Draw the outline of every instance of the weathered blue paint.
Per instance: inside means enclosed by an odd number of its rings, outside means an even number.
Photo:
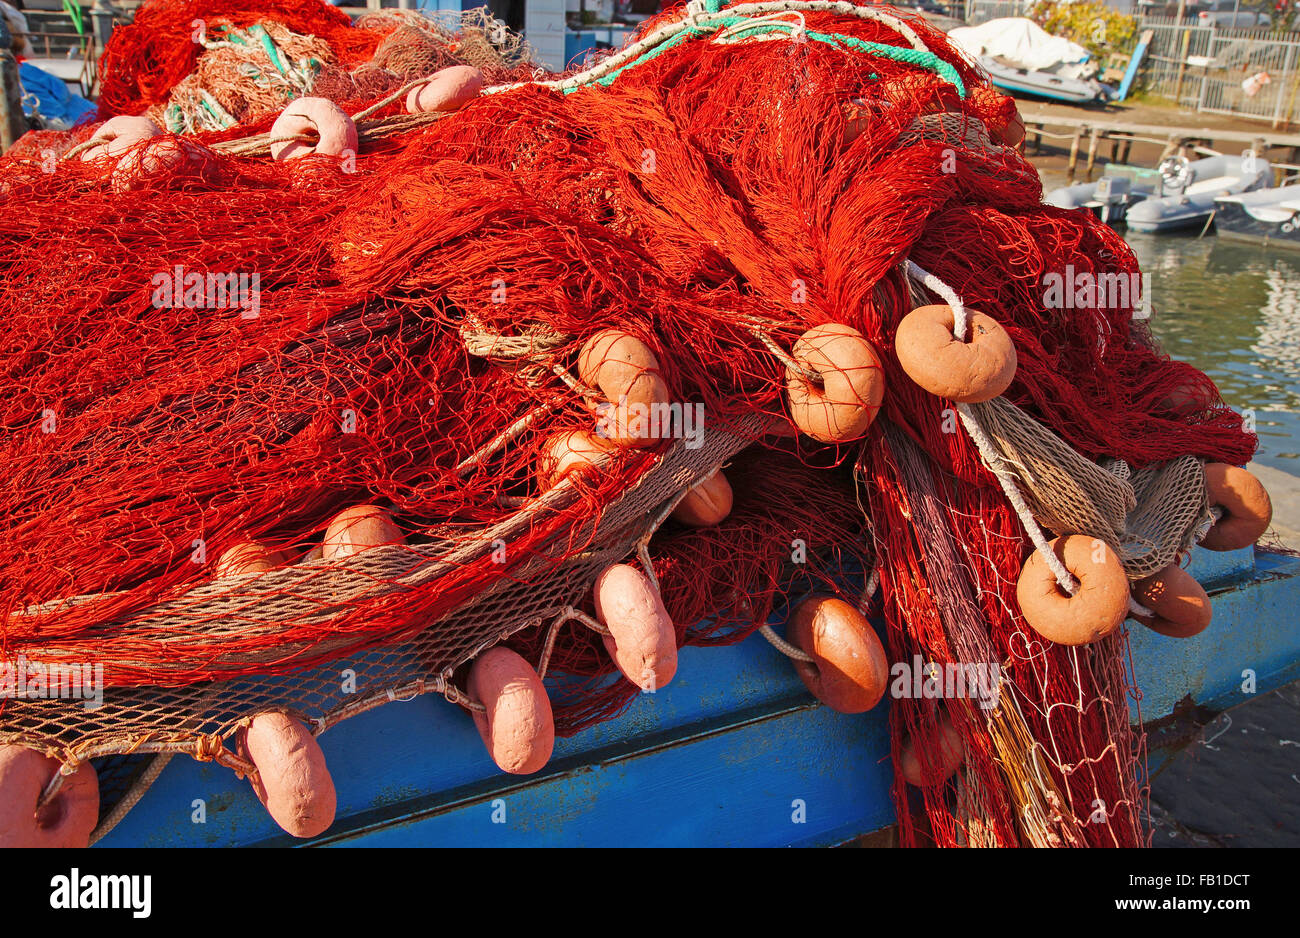
[[[683,650],[675,682],[656,694],[640,696],[622,717],[557,743],[555,758],[543,773],[529,778],[506,777],[494,769],[465,713],[435,695],[386,706],[343,723],[320,738],[339,792],[339,820],[321,842],[343,846],[491,845],[512,846],[748,845],[829,844],[884,826],[893,820],[886,705],[860,717],[839,715],[813,702],[783,657],[757,636],[734,647]],[[1136,627],[1132,634],[1134,667],[1142,690],[1141,714],[1147,721],[1167,713],[1185,694],[1214,709],[1242,702],[1242,670],[1255,670],[1258,694],[1300,675],[1300,560],[1246,551],[1217,555],[1197,550],[1192,570],[1213,590],[1216,622],[1198,638],[1178,642]],[[288,844],[243,783],[223,768],[178,758],[103,846]],[[206,824],[191,823],[196,798],[206,803]],[[504,824],[491,819],[504,806]],[[802,801],[804,823],[794,820]]]

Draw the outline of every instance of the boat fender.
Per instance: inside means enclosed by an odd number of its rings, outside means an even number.
[[[850,714],[868,711],[880,703],[889,683],[889,663],[882,644],[866,618],[850,604],[833,596],[813,595],[801,602],[791,614],[787,628],[787,640],[814,659],[811,663],[792,659],[797,674],[811,693],[834,711]]]
[[[1255,476],[1243,468],[1219,463],[1207,463],[1205,467],[1206,486],[1210,504],[1223,510],[1223,515],[1210,529],[1200,542],[1201,546],[1217,551],[1234,550],[1254,545],[1268,528],[1272,517],[1271,499],[1264,487]]]
[[[92,161],[108,157],[118,157],[134,145],[150,138],[162,134],[162,129],[147,117],[121,115],[110,119],[96,129],[89,140],[91,145],[81,152],[80,157],[81,161]]]
[[[900,365],[913,382],[931,394],[961,403],[976,403],[990,400],[1005,392],[1016,375],[1017,358],[1014,343],[1005,328],[995,320],[980,311],[968,309],[966,340],[959,340],[953,335],[954,311],[949,305],[930,305],[914,309],[903,318],[895,334],[895,349]]]
[[[405,100],[406,113],[450,112],[457,110],[479,95],[483,84],[483,74],[476,68],[464,65],[457,65],[442,69],[432,74],[427,82],[411,89]]]
[[[503,772],[519,775],[531,774],[543,769],[552,755],[555,737],[553,714],[546,690],[535,669],[519,654],[501,645],[484,652],[475,659],[469,673],[467,688],[470,697],[484,704],[485,712],[471,711],[474,722],[492,759]]]
[[[596,409],[602,413],[599,434],[625,447],[646,447],[655,445],[670,429],[656,426],[651,407],[668,403],[668,388],[661,375],[659,362],[649,345],[631,334],[607,328],[590,337],[581,348],[578,359],[579,376],[584,384],[601,392],[606,401]]]
[[[1213,609],[1206,592],[1194,578],[1175,563],[1168,566],[1156,574],[1135,582],[1131,588],[1135,601],[1154,612],[1152,616],[1133,614],[1133,618],[1158,633],[1177,638],[1192,637],[1210,625]]]
[[[793,344],[792,357],[799,367],[786,366],[786,386],[791,420],[800,431],[822,443],[839,443],[863,437],[879,411],[885,393],[885,377],[877,353],[869,341],[857,330],[839,323],[827,323],[808,330]]]
[[[1079,584],[1073,597],[1063,590],[1041,553],[1035,550],[1024,564],[1017,585],[1017,597],[1025,622],[1044,639],[1063,645],[1081,645],[1093,643],[1114,632],[1128,615],[1129,583],[1124,569],[1116,553],[1104,543],[1082,535],[1071,535],[1050,541],[1050,549]]]
[[[964,744],[946,714],[940,716],[938,723],[938,745],[935,750],[924,750],[924,758],[918,755],[915,741],[910,737],[904,740],[900,751],[899,769],[905,781],[916,787],[941,784],[953,775],[964,761]]]
[[[594,584],[594,598],[597,617],[611,634],[602,637],[606,649],[616,665],[626,678],[644,691],[652,692],[667,685],[675,675],[678,655],[675,628],[656,587],[642,571],[626,564],[616,564],[604,569]]]
[[[303,724],[281,712],[267,711],[254,716],[244,733],[240,746],[241,751],[257,769],[249,778],[255,794],[273,820],[286,832],[297,838],[313,837],[324,832],[334,821],[336,809],[336,791],[318,742]]]
[[[324,559],[342,559],[353,556],[372,547],[405,543],[399,529],[388,512],[374,506],[363,505],[345,509],[334,516],[327,527],[322,543],[322,555]]]
[[[58,790],[51,799],[37,810],[39,801],[60,767],[60,763],[34,750],[15,745],[0,745],[0,848],[86,848],[99,816],[99,789],[96,772],[88,762],[81,763],[71,775],[65,776]]]
[[[717,525],[729,515],[733,505],[733,491],[727,479],[719,469],[689,491],[672,511],[671,518],[693,527],[706,527]]]
[[[358,136],[354,120],[331,100],[318,97],[304,97],[292,101],[275,120],[270,131],[270,138],[315,134],[317,139],[314,144],[299,140],[281,140],[270,146],[271,159],[282,161],[312,155],[340,156],[346,151],[357,152]]]

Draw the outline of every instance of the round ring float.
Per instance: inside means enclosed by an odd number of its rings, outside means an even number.
[[[80,153],[81,161],[92,161],[100,159],[119,156],[137,143],[162,134],[162,129],[151,120],[145,117],[122,115],[110,119],[102,124],[89,139],[95,143]]]
[[[216,564],[215,576],[219,578],[268,572],[288,562],[289,558],[287,553],[283,551],[273,550],[262,542],[251,541],[238,544],[223,552]]]
[[[16,745],[2,745],[0,749],[0,830],[0,848],[86,848],[99,816],[99,786],[94,768],[88,762],[80,764],[73,774],[64,778],[57,793],[37,812],[37,806],[42,795],[60,768],[60,764],[41,753]]]
[[[299,140],[282,140],[271,145],[270,152],[273,160],[282,161],[312,155],[338,156],[349,150],[355,153],[358,146],[358,133],[353,119],[332,101],[317,97],[305,97],[294,100],[284,109],[271,127],[269,134],[271,138],[316,134],[317,140],[314,144]]]
[[[617,451],[615,444],[591,431],[576,430],[558,433],[549,438],[543,447],[539,468],[539,476],[545,489],[552,488],[572,473],[581,474],[598,465],[611,453]]]
[[[828,323],[811,328],[797,340],[792,349],[792,358],[802,366],[820,375],[821,383],[812,380],[800,370],[787,366],[786,383],[791,420],[800,431],[823,443],[841,443],[863,437],[879,411],[885,390],[884,373],[874,348],[862,334],[847,325]]]
[[[660,362],[647,344],[631,334],[608,328],[597,333],[584,343],[578,357],[579,377],[584,384],[600,390],[606,402],[601,406],[601,435],[624,447],[651,447],[671,432],[671,427],[660,426],[663,416],[654,406],[668,403],[668,388],[660,374]]]
[[[338,513],[331,520],[326,530],[322,544],[322,555],[324,559],[340,559],[352,556],[377,546],[405,543],[403,536],[388,512],[374,506],[355,506]]]
[[[521,775],[535,773],[545,766],[552,754],[555,736],[553,716],[546,690],[536,671],[522,656],[502,646],[496,646],[478,656],[471,667],[467,683],[468,695],[484,704],[485,712],[471,711],[472,718],[493,761],[506,773]]]
[[[1136,601],[1153,612],[1153,617],[1133,614],[1133,618],[1158,633],[1177,638],[1191,637],[1203,631],[1211,622],[1213,610],[1207,593],[1192,576],[1176,564],[1171,564],[1155,575],[1135,582],[1131,588]]]
[[[1255,544],[1266,531],[1272,519],[1272,506],[1268,493],[1258,479],[1245,469],[1220,463],[1208,463],[1205,467],[1206,485],[1210,503],[1221,508],[1225,514],[1210,529],[1199,544],[1211,550],[1225,551],[1243,548]]]
[[[964,744],[946,714],[939,717],[939,742],[936,753],[926,749],[924,762],[918,755],[914,740],[910,736],[904,741],[900,752],[899,769],[905,781],[916,787],[943,783],[954,774],[964,761]]]
[[[312,837],[324,832],[333,822],[336,810],[336,792],[321,749],[317,741],[304,725],[280,712],[263,712],[254,717],[246,731],[242,743],[243,752],[258,770],[250,779],[254,792],[275,822],[290,835],[301,838]]]
[[[883,647],[867,619],[851,605],[833,596],[814,595],[801,602],[792,613],[787,628],[787,640],[813,658],[813,663],[793,659],[794,668],[809,691],[829,707],[841,713],[862,713],[879,704],[888,686],[889,662]]]
[[[1118,556],[1104,543],[1079,535],[1071,535],[1050,541],[1051,550],[1080,584],[1074,596],[1064,593],[1040,552],[1035,550],[1025,563],[1017,584],[1017,597],[1025,622],[1045,639],[1062,645],[1080,645],[1094,643],[1117,630],[1128,614],[1129,582]]]
[[[442,69],[432,74],[427,82],[411,89],[405,100],[406,113],[450,112],[457,110],[479,95],[483,82],[482,73],[476,68],[464,65],[457,65]]]
[[[672,511],[671,517],[679,522],[695,527],[706,527],[718,524],[728,516],[733,506],[733,491],[727,479],[719,469],[689,491]]]
[[[667,685],[675,674],[678,658],[676,631],[657,590],[645,574],[630,565],[616,564],[605,569],[596,580],[593,590],[597,617],[611,634],[602,638],[605,647],[616,665],[626,678],[644,691],[652,692]]]
[[[1015,346],[1006,330],[997,322],[982,312],[967,308],[967,341],[960,341],[953,336],[954,312],[949,305],[931,305],[915,308],[904,317],[896,332],[895,349],[900,364],[912,381],[933,395],[962,403],[978,403],[997,397],[1009,387],[1015,376],[1017,360]]]

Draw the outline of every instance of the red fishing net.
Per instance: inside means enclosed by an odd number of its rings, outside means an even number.
[[[1119,456],[1137,469],[1187,454],[1240,465],[1255,447],[1207,377],[1156,352],[1128,304],[1044,304],[1046,273],[1133,274],[1137,261],[1118,235],[1086,217],[1042,205],[1038,175],[1017,152],[988,138],[1014,114],[936,29],[808,6],[771,42],[735,23],[685,36],[567,90],[531,84],[485,95],[451,117],[385,134],[365,134],[354,164],[324,156],[279,163],[217,146],[267,129],[269,114],[188,143],[190,158],[124,179],[112,164],[68,159],[43,167],[41,149],[63,151],[89,133],[17,148],[3,160],[0,369],[5,377],[0,499],[0,649],[6,657],[104,661],[110,686],[168,686],[287,673],[415,636],[487,591],[546,580],[542,571],[589,548],[593,522],[649,472],[669,445],[627,452],[578,484],[574,501],[511,524],[547,491],[537,469],[553,433],[592,427],[591,409],[569,376],[584,339],[611,325],[640,337],[656,351],[673,401],[703,405],[710,431],[735,431],[758,444],[731,465],[736,511],[716,529],[661,528],[649,551],[682,640],[704,644],[742,639],[782,603],[794,539],[807,539],[810,583],[855,594],[865,576],[842,562],[849,551],[877,570],[891,660],[997,661],[1019,716],[990,731],[974,707],[947,712],[966,748],[966,768],[951,782],[897,792],[908,842],[924,830],[939,843],[1033,843],[1027,824],[1062,843],[1133,844],[1142,841],[1121,638],[1080,649],[1042,642],[1019,617],[1014,586],[1029,545],[1017,517],[969,438],[945,418],[947,404],[912,385],[893,355],[894,330],[916,302],[900,265],[910,258],[1006,326],[1017,345],[1018,374],[1006,397],[1090,459]],[[386,37],[313,0],[242,4],[198,0],[147,5],[104,55],[101,114],[136,113],[159,103],[197,67],[191,21],[266,22],[322,38],[345,69],[371,62]],[[756,414],[784,417],[785,363],[770,350],[827,321],[852,325],[879,349],[887,378],[885,404],[864,443],[836,447],[766,437],[742,422]],[[361,573],[402,588],[358,590],[346,601],[299,604],[304,582],[268,573],[264,590],[213,579],[213,564],[227,547],[253,538],[307,560],[332,514],[355,504],[380,504],[396,518],[407,542]],[[618,711],[632,696],[591,631],[562,627],[550,665],[571,679],[556,706],[561,730],[574,731]],[[904,698],[894,701],[895,757],[906,739],[936,743],[939,704]],[[447,561],[457,546],[504,525],[503,552]],[[534,664],[547,638],[544,625],[502,632]],[[1043,778],[1007,780],[1006,753],[1019,751]],[[234,275],[234,301],[213,304],[208,276]],[[437,662],[436,670],[464,665],[473,643]],[[1025,784],[1048,792],[1027,821]],[[675,10],[645,24],[641,38],[681,18]],[[492,442],[524,417],[528,425],[501,447]]]

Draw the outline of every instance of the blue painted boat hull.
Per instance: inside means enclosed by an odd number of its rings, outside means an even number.
[[[456,707],[433,695],[381,707],[345,722],[320,737],[339,792],[338,821],[317,843],[336,846],[728,846],[829,845],[885,827],[894,821],[886,703],[863,715],[836,714],[809,697],[787,661],[757,635],[733,647],[682,649],[677,677],[667,689],[639,697],[621,717],[557,743],[555,757],[543,772],[526,778],[502,775],[490,761],[469,719]],[[1216,711],[1249,699],[1242,672],[1253,672],[1257,694],[1300,676],[1300,558],[1247,551],[1217,554],[1195,550],[1193,572],[1212,591],[1215,623],[1197,638],[1177,641],[1136,626],[1132,632],[1133,665],[1142,694],[1140,717],[1147,722],[1166,715],[1186,696]],[[103,842],[102,846],[290,845],[244,784],[220,766],[175,759],[140,804]]]

